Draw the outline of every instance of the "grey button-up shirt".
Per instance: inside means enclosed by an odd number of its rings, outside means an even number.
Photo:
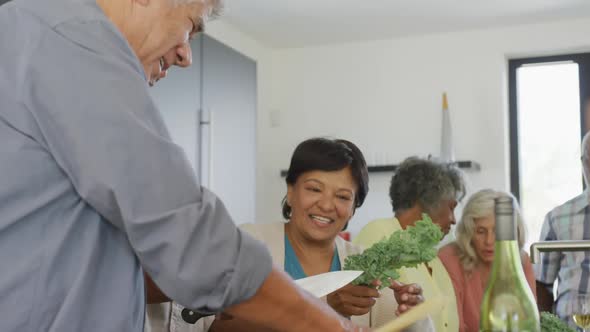
[[[15,0],[0,7],[0,331],[85,331],[143,331],[145,301],[142,266],[168,296],[184,306],[212,312],[247,299],[255,293],[271,269],[271,258],[263,246],[236,228],[222,203],[215,195],[198,185],[182,150],[173,143],[149,94],[143,69],[126,41],[93,0]]]

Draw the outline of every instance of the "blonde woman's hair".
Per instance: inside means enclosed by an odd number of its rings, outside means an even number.
[[[526,230],[517,200],[509,193],[489,189],[485,189],[477,192],[471,196],[464,207],[462,216],[456,228],[456,243],[459,250],[459,257],[465,271],[470,272],[479,264],[479,259],[471,242],[476,228],[476,219],[494,215],[494,208],[495,206],[494,199],[501,197],[513,197],[516,211],[518,242],[521,251],[525,243],[526,235]]]

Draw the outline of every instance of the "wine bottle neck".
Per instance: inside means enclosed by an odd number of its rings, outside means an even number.
[[[496,214],[496,226],[495,224],[496,241],[512,241],[517,240],[517,229],[514,214]]]
[[[500,268],[502,269],[501,273],[505,274],[509,274],[513,271],[521,271],[521,264],[520,252],[517,240],[507,240],[505,241],[496,241],[495,246],[494,259],[493,266],[493,270]]]

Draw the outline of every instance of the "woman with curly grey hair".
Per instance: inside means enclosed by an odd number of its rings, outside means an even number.
[[[479,323],[479,309],[486,288],[494,257],[495,235],[495,228],[494,199],[501,197],[513,197],[509,193],[488,189],[484,189],[472,195],[464,208],[462,217],[456,229],[456,241],[445,246],[439,252],[439,257],[451,277],[456,297],[457,309],[460,319],[460,332],[477,331]],[[526,235],[524,223],[516,203],[518,239],[524,271],[528,282],[535,295],[535,280],[531,264],[527,255],[522,249],[524,245]]]
[[[375,220],[367,224],[355,238],[353,242],[367,248],[398,230],[404,229],[422,219],[422,213],[428,214],[435,224],[439,225],[445,234],[448,234],[455,221],[454,210],[458,203],[465,196],[465,187],[461,172],[453,165],[415,157],[407,158],[399,167],[391,180],[390,197],[393,208],[394,217]],[[455,297],[451,280],[440,260],[436,258],[427,264],[421,264],[415,268],[401,270],[401,276],[399,280],[404,283],[417,283],[423,287],[423,294],[426,299],[442,296],[449,298],[450,302],[437,314],[432,316],[437,332],[457,332],[459,319],[454,300]]]
[[[449,233],[451,225],[455,223],[455,218],[453,212],[457,204],[465,195],[465,188],[462,176],[459,169],[451,165],[414,157],[407,159],[400,165],[392,179],[389,193],[394,212],[403,227],[413,224],[416,220],[420,220],[422,213],[427,213],[435,223],[439,225],[445,234]]]

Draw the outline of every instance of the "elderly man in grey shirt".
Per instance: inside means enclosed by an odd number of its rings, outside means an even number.
[[[145,301],[143,270],[149,274],[163,293],[184,306],[208,313],[221,311],[278,330],[334,331],[355,330],[354,326],[317,300],[298,290],[286,276],[271,266],[270,256],[265,248],[235,227],[222,203],[215,195],[198,185],[182,150],[172,142],[159,114],[148,94],[146,80],[152,83],[172,65],[189,66],[192,59],[187,39],[201,30],[205,17],[219,9],[217,0],[15,0],[0,7],[0,216],[0,331],[143,331]]]

